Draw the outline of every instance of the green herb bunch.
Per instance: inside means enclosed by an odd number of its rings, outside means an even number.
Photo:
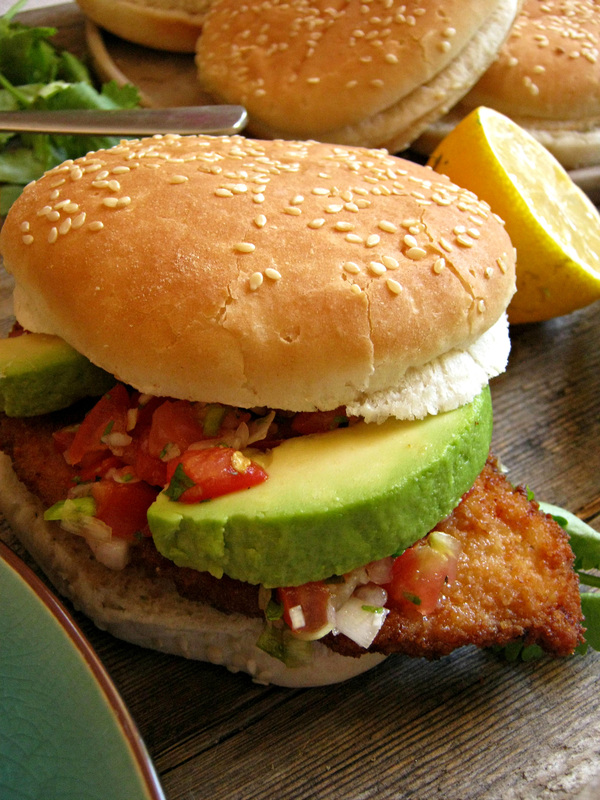
[[[114,80],[96,88],[86,65],[74,55],[58,48],[50,41],[57,32],[53,27],[30,27],[14,19],[28,0],[19,0],[0,19],[0,111],[83,109],[108,109],[131,108],[139,106],[139,93],[133,85],[120,87]],[[5,215],[26,184],[38,178],[47,170],[67,159],[75,159],[91,151],[117,144],[118,138],[104,136],[14,133],[0,131],[0,216]]]

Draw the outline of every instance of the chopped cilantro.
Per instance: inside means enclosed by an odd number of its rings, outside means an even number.
[[[179,499],[186,490],[196,485],[194,481],[185,473],[183,466],[180,462],[176,468],[172,478],[165,492],[165,493],[171,500],[176,501]]]

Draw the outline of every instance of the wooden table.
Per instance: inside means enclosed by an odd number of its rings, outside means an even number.
[[[522,664],[505,664],[489,653],[466,649],[434,664],[400,657],[388,659],[380,668],[342,685],[306,690],[292,690],[254,685],[247,676],[230,674],[221,668],[147,651],[125,644],[94,628],[86,619],[75,613],[75,617],[93,644],[125,700],[149,748],[169,800],[225,800],[327,798],[417,800],[597,800],[600,796],[600,654]],[[492,383],[496,421],[493,447],[508,467],[511,480],[529,485],[538,497],[566,507],[600,529],[600,304],[564,318],[512,330],[513,347],[508,371]],[[81,33],[80,20],[71,6],[70,42]]]

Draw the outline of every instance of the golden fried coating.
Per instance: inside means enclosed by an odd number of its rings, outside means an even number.
[[[462,547],[456,580],[449,586],[434,612],[424,618],[416,610],[410,617],[391,610],[371,649],[386,653],[398,652],[413,656],[438,658],[465,644],[483,647],[502,645],[521,639],[527,644],[537,644],[549,653],[561,656],[571,654],[583,636],[578,580],[572,568],[574,558],[566,533],[551,517],[539,511],[536,503],[529,500],[524,489],[512,487],[491,457],[474,485],[451,515],[435,528],[460,539]],[[355,645],[344,637],[329,636],[328,644],[334,649],[347,655],[360,654]]]

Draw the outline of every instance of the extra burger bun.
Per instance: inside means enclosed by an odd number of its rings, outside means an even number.
[[[512,118],[544,144],[567,169],[600,163],[600,54],[598,48],[600,37],[600,6],[593,0],[526,0],[510,35],[494,62],[470,92],[450,114],[426,132],[414,148],[427,153],[473,108],[483,105],[493,108]]]
[[[217,0],[208,12],[197,48],[197,62],[201,87],[220,101],[243,104],[249,112],[249,131],[255,136],[307,139],[385,148],[395,153],[405,148],[431,123],[446,113],[469,89],[490,64],[509,31],[521,4],[520,0],[438,0],[429,3],[382,0],[330,4],[330,0],[240,3],[236,0]]]
[[[99,627],[119,638],[143,647],[225,666],[232,671],[249,673],[256,682],[295,687],[324,685],[349,679],[381,663],[386,656],[372,653],[356,658],[339,655],[318,642],[313,643],[313,658],[309,664],[289,669],[283,662],[268,655],[255,645],[264,626],[262,619],[223,613],[207,605],[181,597],[167,579],[150,578],[130,564],[126,571],[111,571],[95,560],[85,540],[43,521],[43,504],[28,491],[15,475],[8,456],[0,452],[0,505],[4,517],[19,541],[41,568],[56,589]]]
[[[78,4],[89,19],[108,31],[130,42],[157,49],[176,52],[194,52],[197,38],[200,34],[205,14],[212,0],[77,0]]]
[[[377,151],[309,142],[257,141],[239,137],[164,137],[127,142],[60,166],[26,188],[11,210],[0,237],[5,266],[17,279],[14,300],[17,319],[28,330],[59,335],[101,367],[145,393],[246,407],[265,406],[298,411],[352,406],[357,413],[386,404],[384,415],[417,416],[457,406],[474,396],[506,363],[509,342],[503,313],[514,291],[514,251],[505,229],[486,204],[428,168]],[[406,413],[413,384],[421,394],[424,382],[430,393],[420,414]],[[481,373],[464,399],[462,382],[470,364]]]

